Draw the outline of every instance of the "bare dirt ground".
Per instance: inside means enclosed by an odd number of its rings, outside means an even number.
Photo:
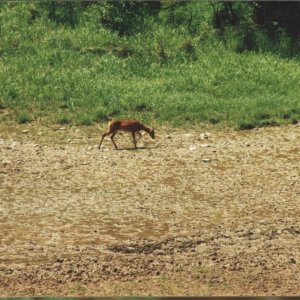
[[[300,295],[300,180],[300,125],[270,128],[241,132],[196,128],[187,130],[158,128],[156,141],[144,136],[138,143],[140,150],[129,150],[132,144],[129,136],[125,134],[116,136],[116,142],[122,150],[116,151],[109,140],[105,140],[101,151],[96,148],[103,128],[91,127],[46,127],[30,125],[0,125],[0,296],[51,296],[182,295]]]

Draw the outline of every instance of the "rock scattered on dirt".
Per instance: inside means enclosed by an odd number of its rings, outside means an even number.
[[[290,126],[262,129],[244,132],[192,129],[188,132],[166,129],[157,132],[157,140],[152,140],[145,135],[138,143],[139,149],[134,151],[130,135],[120,134],[116,136],[116,141],[121,150],[115,150],[110,140],[105,140],[102,149],[98,150],[100,132],[96,127],[80,128],[66,126],[65,129],[29,126],[30,135],[23,134],[22,125],[10,126],[0,124],[0,193],[1,197],[0,250],[0,295],[5,296],[35,296],[48,294],[69,296],[100,295],[104,296],[127,295],[299,295],[300,254],[298,250],[300,241],[299,206],[300,186],[299,174],[300,126]]]

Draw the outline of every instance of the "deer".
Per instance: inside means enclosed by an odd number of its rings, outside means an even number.
[[[109,135],[110,135],[111,140],[114,145],[115,149],[119,149],[118,148],[113,138],[118,131],[128,132],[132,132],[133,141],[135,149],[137,149],[136,133],[137,135],[138,133],[141,138],[141,134],[140,131],[144,131],[148,133],[153,140],[155,137],[154,130],[144,125],[138,121],[136,120],[113,120],[108,123],[108,132],[104,133],[102,136],[98,149],[100,149],[102,143],[104,138]]]

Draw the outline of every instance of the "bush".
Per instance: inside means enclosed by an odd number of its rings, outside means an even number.
[[[69,118],[67,116],[63,115],[62,115],[57,118],[57,122],[62,125],[69,124],[70,122]]]
[[[256,127],[254,123],[245,121],[240,121],[242,122],[238,122],[237,127],[238,130],[251,130],[255,128]]]
[[[297,124],[298,124],[298,118],[296,116],[292,116],[291,118],[290,116],[289,123],[294,125]]]
[[[20,112],[17,116],[17,122],[20,124],[25,124],[31,122],[32,120],[28,112],[24,111]]]
[[[77,115],[77,124],[79,125],[83,125],[88,126],[92,125],[92,119],[89,115],[85,114],[81,114]]]
[[[256,51],[258,48],[256,40],[256,36],[255,25],[250,23],[245,23],[239,28],[238,32],[238,43],[236,49],[237,52],[252,51]]]
[[[276,120],[272,119],[264,119],[266,120],[262,120],[258,121],[258,127],[262,127],[275,126],[279,126],[279,124]]]
[[[98,110],[97,110],[93,119],[96,122],[104,122],[109,120],[109,116],[108,116],[107,112],[103,111],[105,110],[100,109]]]

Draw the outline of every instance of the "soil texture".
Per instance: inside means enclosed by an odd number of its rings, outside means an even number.
[[[268,128],[241,132],[208,128],[171,129],[162,127],[156,129],[156,139],[152,140],[146,133],[138,142],[139,150],[134,150],[130,134],[117,134],[115,140],[121,150],[115,150],[109,138],[104,140],[102,149],[97,149],[104,127],[51,127],[32,125],[0,125],[0,296],[57,296],[176,295],[180,296],[211,295],[300,295],[300,163],[300,125]]]

